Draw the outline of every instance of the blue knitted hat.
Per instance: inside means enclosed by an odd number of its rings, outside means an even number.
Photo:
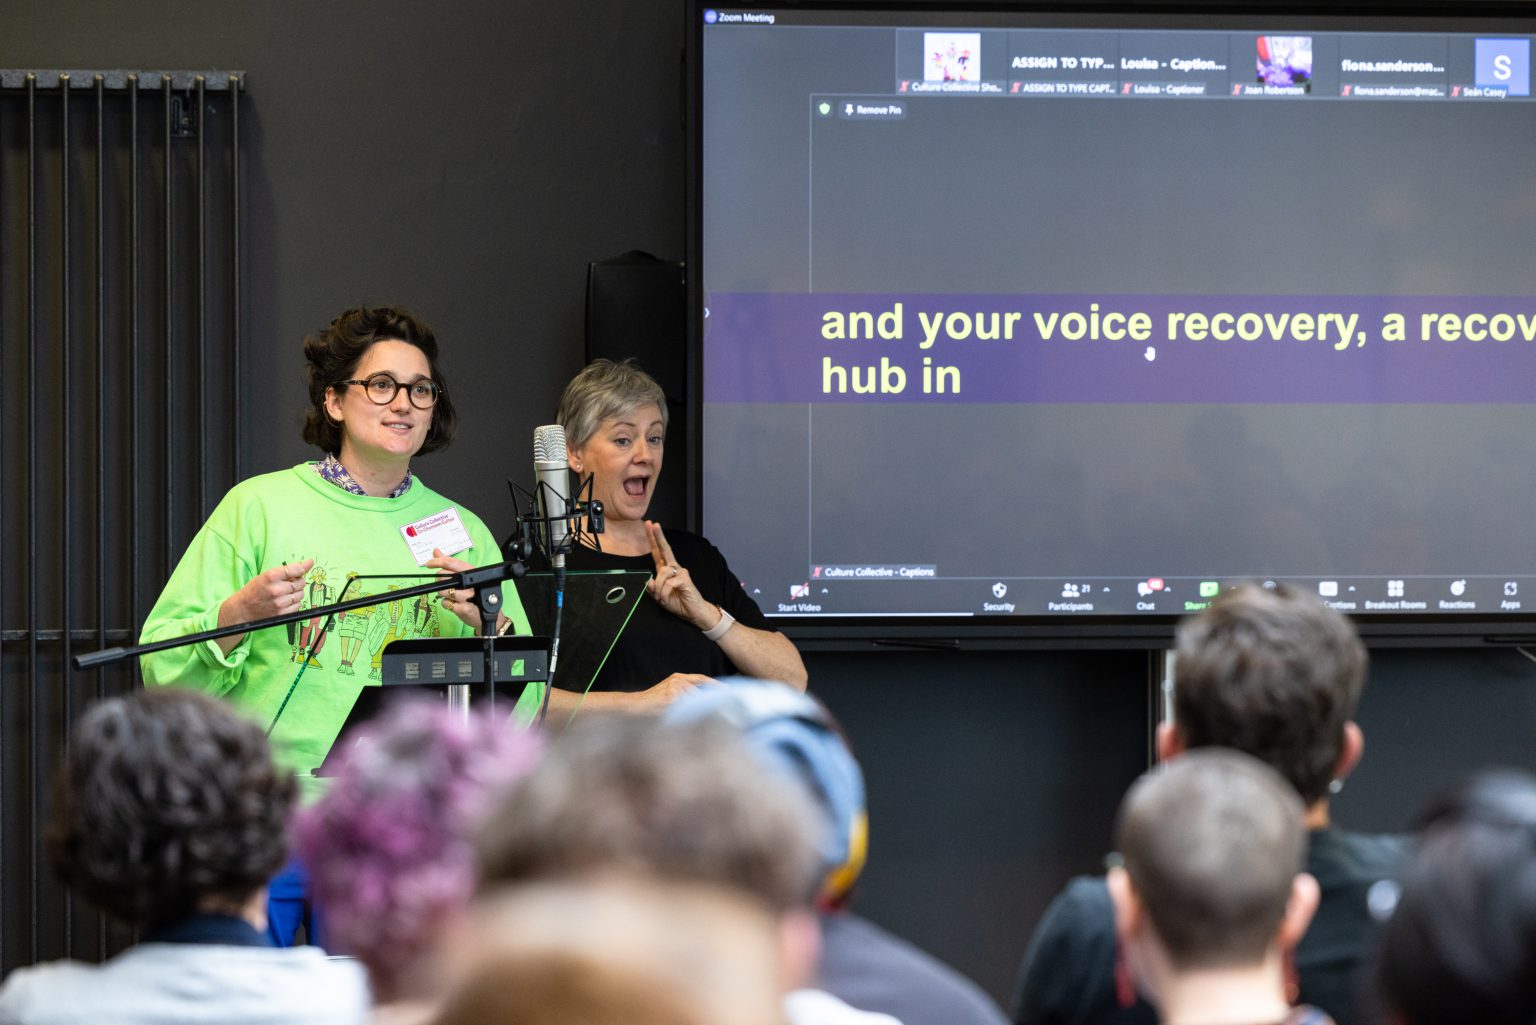
[[[688,723],[715,716],[735,726],[772,772],[796,780],[819,813],[824,827],[817,848],[826,872],[820,898],[830,901],[843,897],[853,885],[863,867],[867,846],[867,824],[864,783],[861,771],[827,710],[815,699],[787,685],[739,677],[722,680],[720,686],[698,688],[677,699],[662,716],[665,723]]]

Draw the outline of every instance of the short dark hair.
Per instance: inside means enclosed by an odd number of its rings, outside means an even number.
[[[1244,751],[1274,768],[1291,783],[1309,806],[1325,796],[1341,755],[1345,727],[1354,715],[1365,682],[1367,655],[1350,621],[1315,597],[1279,584],[1271,589],[1246,583],[1219,596],[1208,608],[1182,622],[1178,630],[1174,676],[1174,722],[1188,748],[1219,746]]]
[[[588,717],[551,744],[543,761],[513,786],[485,820],[478,847],[482,886],[575,879],[617,870],[678,882],[714,883],[753,896],[777,913],[809,906],[818,882],[819,861],[814,848],[815,818],[793,783],[773,776],[744,745],[735,729],[717,719],[678,725],[659,724],[650,717],[612,714]]]
[[[1219,748],[1191,752],[1145,774],[1131,789],[1122,803],[1117,828],[1117,848],[1152,928],[1177,968],[1186,969],[1251,965],[1261,962],[1280,929],[1296,876],[1303,871],[1306,845],[1302,806],[1297,794],[1272,768],[1239,752]]]
[[[1501,770],[1481,774],[1436,801],[1426,815],[1421,837],[1401,876],[1401,895],[1380,936],[1373,973],[1377,997],[1410,1025],[1460,1025],[1463,1021],[1489,1025],[1528,1025],[1536,1017],[1536,867],[1536,776]]]
[[[233,907],[248,901],[281,867],[287,855],[287,823],[298,793],[292,774],[275,766],[263,730],[213,698],[177,687],[137,692],[97,704],[78,722],[57,783],[56,810],[44,840],[58,877],[108,913],[127,922],[152,927],[186,918],[211,900]]]
[[[340,454],[342,428],[327,413],[325,402],[327,389],[343,390],[349,386],[339,383],[353,378],[366,351],[376,342],[390,340],[402,341],[419,348],[428,360],[430,375],[439,390],[432,417],[420,454],[427,454],[449,446],[457,429],[457,414],[438,357],[438,346],[432,330],[417,316],[398,306],[350,308],[337,316],[324,330],[303,340],[308,370],[308,389],[311,406],[306,412],[302,440],[332,455]]]

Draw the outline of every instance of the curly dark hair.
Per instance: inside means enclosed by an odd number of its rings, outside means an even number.
[[[139,692],[99,703],[80,719],[57,782],[56,811],[44,837],[48,855],[59,878],[115,918],[150,928],[174,922],[212,905],[239,907],[267,883],[286,860],[288,820],[298,791],[292,774],[276,767],[263,731],[212,697],[171,687]]]
[[[438,348],[434,333],[421,319],[398,305],[350,309],[338,315],[325,330],[304,339],[304,350],[308,368],[308,387],[311,406],[304,417],[303,440],[333,455],[339,455],[343,431],[327,414],[325,403],[327,390],[348,388],[340,382],[353,378],[365,352],[377,341],[396,340],[416,346],[427,358],[432,379],[440,389],[431,422],[419,454],[426,454],[448,447],[457,431],[457,414],[438,357]]]

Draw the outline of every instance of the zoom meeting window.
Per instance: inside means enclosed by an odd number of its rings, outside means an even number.
[[[870,15],[719,9],[701,11],[701,179],[703,526],[767,613],[784,616],[978,617],[1168,615],[1196,609],[1237,580],[1289,580],[1347,611],[1369,614],[1517,615],[1536,604],[1536,211],[1536,107],[1530,100],[1530,36],[1507,32],[1344,30],[1341,25],[1061,26],[985,21],[869,24]]]

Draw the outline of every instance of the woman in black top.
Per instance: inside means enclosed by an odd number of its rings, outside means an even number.
[[[662,388],[634,364],[597,360],[576,376],[563,392],[557,416],[566,433],[570,467],[579,477],[592,476],[592,496],[603,503],[606,530],[600,535],[582,534],[586,543],[574,547],[566,562],[568,570],[637,569],[653,572],[648,591],[594,683],[587,708],[657,708],[688,690],[719,676],[741,674],[806,686],[806,669],[793,643],[772,628],[713,545],[697,535],[645,519],[661,468],[668,413]],[[554,689],[551,694],[551,708],[573,710],[582,696]]]

